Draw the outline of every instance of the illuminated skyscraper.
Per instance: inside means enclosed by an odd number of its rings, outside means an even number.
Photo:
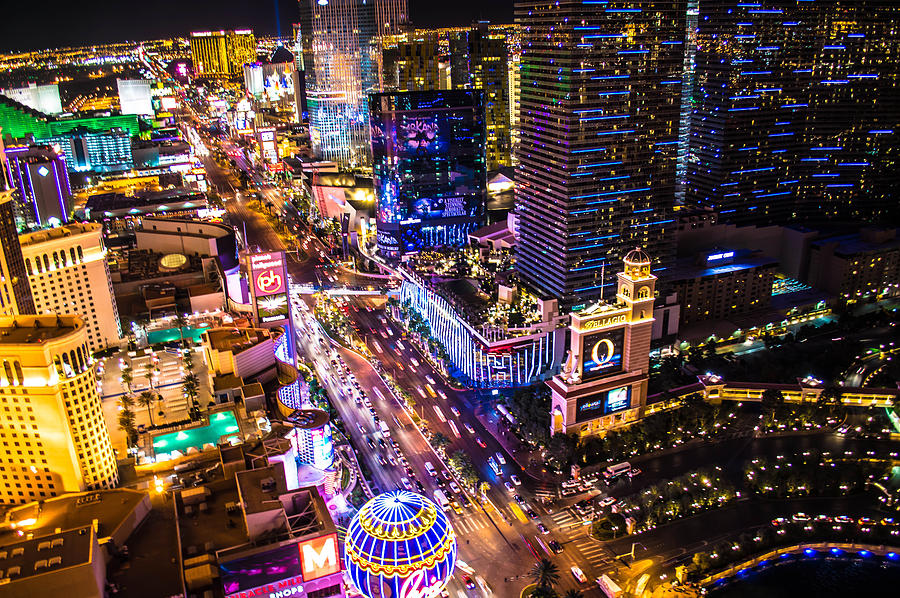
[[[121,336],[120,321],[106,258],[107,252],[102,240],[102,225],[95,223],[75,223],[21,235],[19,239],[36,311],[42,314],[58,314],[75,313],[83,318],[87,334],[88,349],[92,352],[101,351],[118,342]]]
[[[35,309],[30,287],[18,238],[12,196],[14,191],[0,191],[0,315],[35,314]],[[4,181],[0,181],[1,189]]]
[[[237,30],[233,31],[216,31],[192,32],[190,38],[190,45],[195,75],[200,78],[211,79],[238,80],[243,77],[243,64],[256,62],[256,41],[252,30]]]
[[[478,27],[451,35],[450,43],[453,63],[451,77],[454,88],[480,89],[484,92],[485,112],[485,121],[487,129],[487,142],[486,147],[488,168],[493,170],[510,164],[511,139],[510,134],[510,112],[508,49],[506,35],[502,32],[489,29],[487,23],[480,23]]]
[[[517,0],[515,17],[522,28],[521,51],[520,141],[516,151],[518,157],[516,199],[520,220],[517,268],[522,279],[539,294],[560,299],[563,306],[571,306],[600,297],[605,286],[613,287],[617,262],[634,246],[641,246],[665,265],[672,255],[671,214],[674,195],[685,34],[686,0],[668,1],[597,2]]]
[[[369,164],[369,145],[367,115],[367,94],[376,88],[377,76],[373,42],[375,25],[374,6],[365,0],[300,0],[300,25],[304,64],[307,75],[307,99],[309,110],[310,132],[314,149],[323,159],[335,161],[348,166]]]
[[[367,95],[379,90],[379,66],[381,62],[380,36],[400,33],[408,21],[407,0],[299,0],[300,13],[299,36],[302,47],[301,53],[306,74],[310,127],[313,147],[325,160],[332,160],[348,166],[370,164]]]
[[[114,487],[118,480],[116,456],[112,448],[99,397],[85,323],[77,316],[19,316],[0,316],[0,405],[6,406],[0,417],[0,473],[4,482],[0,485],[0,504],[15,504],[39,500],[63,493]]]
[[[686,203],[718,210],[721,220],[742,224],[791,223],[799,220],[828,218],[878,220],[896,215],[898,138],[895,130],[900,124],[900,82],[897,59],[900,43],[896,30],[900,4],[873,0],[807,2],[799,0],[737,4],[720,0],[700,0],[694,95],[687,174]]]

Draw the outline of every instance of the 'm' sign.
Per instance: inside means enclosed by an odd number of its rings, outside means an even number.
[[[338,549],[337,534],[328,535],[300,542],[299,546],[301,566],[304,581],[308,581],[339,572],[341,569]]]

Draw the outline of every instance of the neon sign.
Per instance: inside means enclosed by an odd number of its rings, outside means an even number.
[[[324,576],[340,572],[341,568],[337,547],[337,534],[329,535],[301,542],[299,546],[303,576],[306,581],[314,580]]]
[[[432,577],[430,580],[426,579],[426,571],[420,568],[404,580],[400,590],[399,598],[437,598],[440,594],[445,584],[442,580]]]
[[[273,294],[282,290],[284,285],[284,283],[282,275],[275,272],[275,270],[266,270],[256,275],[256,285],[258,294],[263,295]]]
[[[735,253],[733,250],[728,252],[724,252],[710,255],[706,258],[708,262],[715,261],[732,258],[734,257]]]

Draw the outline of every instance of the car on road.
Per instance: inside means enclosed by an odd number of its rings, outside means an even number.
[[[519,477],[515,474],[512,474],[510,477],[511,481],[517,486],[521,486],[521,481]]]
[[[452,481],[454,479],[453,478],[449,471],[443,469],[440,473],[443,478],[448,481]]]
[[[629,478],[634,478],[642,473],[642,470],[638,468],[632,468],[628,473]]]
[[[444,400],[447,400],[447,394],[442,390],[439,389],[436,391],[438,395],[439,396]]]
[[[532,509],[528,509],[527,514],[531,519],[536,520],[538,516],[536,512]]]
[[[383,438],[379,438],[378,441],[380,448],[385,449],[387,448],[387,446]]]
[[[435,382],[434,378],[430,375],[426,375],[425,378],[428,383],[434,385],[435,383]]]
[[[409,491],[413,491],[413,488],[410,482],[406,477],[402,477],[400,481],[402,486],[407,490]]]
[[[417,489],[419,493],[423,493],[425,492],[425,488],[421,481],[417,480],[415,482]]]
[[[420,367],[418,366],[420,365],[417,359],[413,357],[411,357],[410,360],[412,364],[416,367]]]
[[[461,415],[460,411],[457,407],[453,406],[451,406],[450,408],[451,414],[452,412],[454,416],[458,417]]]
[[[799,512],[792,515],[792,520],[795,522],[808,522],[811,518],[806,514],[802,512]]]
[[[386,460],[383,456],[379,454],[377,458],[379,462],[382,466],[386,466],[387,464]]]
[[[482,448],[487,448],[487,446],[485,442],[479,437],[476,437],[475,442]]]
[[[449,481],[449,487],[451,491],[455,494],[460,494],[461,490],[457,484],[453,481]]]
[[[554,554],[559,554],[563,552],[563,547],[557,540],[551,540],[547,543],[549,547]]]
[[[605,508],[610,506],[616,502],[616,499],[613,497],[607,497],[602,499],[599,503],[600,507],[601,507]]]
[[[514,494],[513,499],[520,505],[524,505],[526,501],[522,496],[518,494]]]
[[[459,496],[459,500],[460,504],[464,507],[468,507],[472,504],[468,497],[464,494],[460,494]]]
[[[581,583],[586,583],[587,579],[585,575],[581,569],[577,566],[573,566],[569,569],[577,581]]]
[[[471,434],[475,434],[475,432],[474,428],[467,422],[463,424],[465,429]]]
[[[362,434],[366,434],[366,430],[361,423],[357,422],[357,427],[360,433]]]
[[[395,466],[396,464],[396,459],[389,453],[388,452],[387,459],[390,464],[390,465]]]
[[[540,534],[546,535],[550,533],[548,528],[542,523],[538,523],[537,525],[537,529],[542,533]]]
[[[854,520],[848,516],[842,515],[838,515],[840,516],[835,516],[833,519],[835,523],[843,524],[852,523],[853,523]]]
[[[508,492],[514,492],[515,488],[509,481],[504,481],[504,485]]]
[[[367,437],[366,440],[367,445],[371,448],[369,449],[375,450],[376,446],[372,438]]]
[[[475,583],[470,576],[466,575],[463,579],[466,588],[469,589],[473,589],[477,588]]]

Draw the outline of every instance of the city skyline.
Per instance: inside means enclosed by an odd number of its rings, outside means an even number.
[[[464,0],[278,0],[143,4],[131,10],[102,0],[59,8],[17,6],[2,44],[48,44],[56,49],[0,53],[0,595],[13,597],[142,598],[349,598],[685,598],[786,595],[890,596],[900,578],[900,327],[900,29],[900,6],[880,0]]]
[[[8,22],[41,23],[39,28],[8,28],[0,38],[0,51],[21,51],[95,44],[159,39],[188,36],[190,31],[251,28],[262,36],[276,36],[276,4],[283,38],[291,35],[291,24],[300,20],[297,0],[264,0],[258,3],[245,0],[202,0],[178,6],[178,18],[154,19],[136,19],[131,11],[121,9],[122,3],[104,1],[78,4],[62,3],[54,6],[52,11],[26,3],[15,3],[6,15]],[[499,23],[512,23],[513,0],[502,0],[487,3],[476,0],[461,0],[450,5],[419,0],[410,0],[410,17],[415,27],[464,26],[481,19]],[[170,5],[145,2],[141,10],[167,10]]]

